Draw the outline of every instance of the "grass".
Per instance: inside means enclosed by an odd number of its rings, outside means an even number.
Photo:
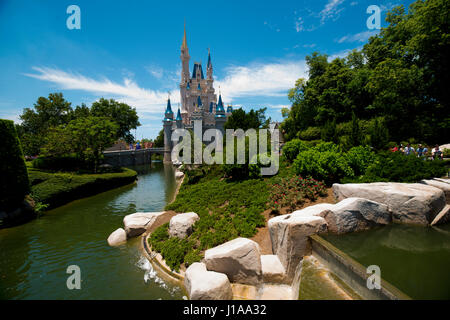
[[[269,208],[269,196],[275,180],[280,178],[292,175],[291,169],[287,167],[284,163],[280,162],[280,170],[277,176],[239,181],[231,181],[223,178],[224,172],[220,166],[210,166],[205,168],[205,172],[199,180],[192,184],[188,181],[184,182],[174,202],[166,206],[166,210],[173,210],[180,213],[193,211],[199,215],[200,220],[195,223],[192,234],[184,240],[170,238],[167,231],[168,224],[159,227],[149,238],[149,242],[153,249],[161,253],[169,267],[177,271],[182,263],[188,265],[201,260],[203,251],[238,237],[251,237],[255,235],[259,227],[265,226],[265,219],[262,213]]]
[[[46,209],[50,209],[65,204],[74,200],[89,196],[115,188],[124,185],[134,182],[137,176],[136,172],[130,169],[123,168],[122,172],[114,173],[90,174],[81,174],[62,172],[49,172],[33,168],[27,162],[29,180],[30,180],[32,198],[37,202],[47,205]]]

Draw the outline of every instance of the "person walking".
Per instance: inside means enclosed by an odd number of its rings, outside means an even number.
[[[440,146],[436,144],[432,151],[432,157],[434,160],[439,159],[439,160],[443,160],[443,154],[439,147]]]
[[[419,144],[417,150],[417,156],[420,158],[424,157],[422,158],[426,159],[426,157],[428,150],[427,148],[422,146],[422,144]]]
[[[409,145],[411,144],[407,144],[407,146],[404,151],[405,156],[406,155],[415,154],[415,152],[414,148]]]

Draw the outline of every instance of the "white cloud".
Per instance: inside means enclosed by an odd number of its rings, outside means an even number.
[[[161,79],[162,78],[164,74],[164,70],[160,67],[153,65],[146,67],[146,70],[153,76],[157,79]]]
[[[167,97],[167,92],[145,89],[140,87],[132,80],[124,77],[123,84],[117,83],[105,78],[98,80],[75,73],[66,72],[58,69],[43,67],[33,67],[32,69],[38,73],[24,74],[27,76],[50,82],[56,85],[61,89],[86,91],[95,94],[105,95],[119,101],[124,102],[136,108],[140,112],[158,113],[163,112]],[[171,101],[174,103],[180,102],[179,93],[174,85],[173,95],[171,95]]]
[[[247,66],[233,66],[226,69],[226,75],[224,79],[216,81],[216,87],[220,86],[223,97],[230,101],[235,98],[240,97],[258,96],[265,97],[282,97],[286,96],[287,90],[293,87],[297,79],[301,77],[306,77],[306,65],[303,59],[298,61],[289,61],[276,63],[260,64],[254,64]]]
[[[378,30],[373,30],[375,31],[364,31],[356,34],[343,36],[343,37],[337,40],[338,43],[351,42],[363,42],[367,41],[370,37],[376,35],[378,32]]]
[[[303,27],[304,22],[302,18],[300,17],[299,16],[296,22],[295,21],[295,26],[296,32],[300,32],[304,30],[304,25]]]
[[[322,11],[319,14],[321,18],[321,23],[324,23],[327,19],[336,18],[337,18],[339,14],[343,9],[339,9],[339,5],[343,3],[346,0],[329,0]]]

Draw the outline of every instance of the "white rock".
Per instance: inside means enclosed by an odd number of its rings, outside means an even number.
[[[107,241],[110,246],[118,246],[126,242],[127,240],[127,236],[126,231],[122,228],[118,228],[118,229],[111,233],[108,238]]]
[[[286,272],[284,267],[281,263],[277,255],[261,255],[261,265],[262,269],[263,279],[265,283],[281,283],[286,280]]]
[[[199,220],[199,216],[193,212],[187,212],[189,213],[184,213],[173,216],[170,221],[169,228],[169,235],[182,239],[188,236],[192,233],[193,226],[195,222]]]
[[[184,173],[180,171],[176,171],[175,173],[175,177],[176,179],[180,179],[184,177]]]
[[[438,188],[444,191],[447,203],[450,202],[450,183],[443,181],[441,181],[445,179],[439,179],[441,180],[436,179],[431,179],[433,180],[425,180],[419,181],[423,184],[424,184]]]
[[[164,214],[166,212],[152,212],[146,213],[140,212],[125,216],[123,220],[124,226],[126,232],[128,237],[132,237],[139,236],[151,227],[158,217]]]
[[[187,268],[185,275],[184,283],[190,299],[193,300],[232,300],[232,289],[229,280],[225,274],[206,270],[205,264],[196,262]]]
[[[285,268],[288,280],[292,280],[295,274],[296,269],[304,256],[311,253],[311,245],[308,237],[313,234],[325,232],[327,229],[327,224],[324,218],[318,216],[306,215],[298,213],[278,216],[273,218],[268,221],[269,230],[272,243],[272,250],[278,257],[280,261]]]
[[[385,182],[377,182],[379,183],[357,184],[333,184],[333,189],[335,196],[339,201],[351,197],[358,197],[368,199],[379,203],[386,204],[391,212],[395,222],[424,225],[428,225],[445,206],[445,199],[444,192],[438,188],[418,183],[413,184]]]
[[[387,205],[361,198],[347,198],[335,205],[331,210],[331,214],[324,217],[328,224],[328,231],[340,234],[344,233],[362,231],[378,225],[385,225],[391,223],[392,219],[391,214],[388,209]]]
[[[231,282],[254,285],[260,284],[262,277],[261,262],[259,246],[256,242],[249,239],[243,238],[237,238],[216,247],[206,250],[204,258],[205,258],[205,263],[208,270],[220,272],[226,274]]]

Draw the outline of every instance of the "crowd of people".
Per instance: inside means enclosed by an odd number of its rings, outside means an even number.
[[[143,143],[143,146],[141,145],[139,141],[137,141],[137,143],[133,145],[133,144],[130,143],[129,146],[129,150],[136,150],[152,148],[154,143],[152,142],[147,142],[147,141]]]
[[[426,159],[431,156],[432,160],[443,160],[443,153],[442,151],[437,144],[431,149],[431,153],[429,153],[429,151],[427,147],[425,147],[421,144],[418,145],[417,149],[416,149],[409,144],[407,144],[405,148],[401,143],[400,146],[396,146],[391,149],[392,152],[401,152],[406,155],[410,155],[413,154],[420,158]]]

